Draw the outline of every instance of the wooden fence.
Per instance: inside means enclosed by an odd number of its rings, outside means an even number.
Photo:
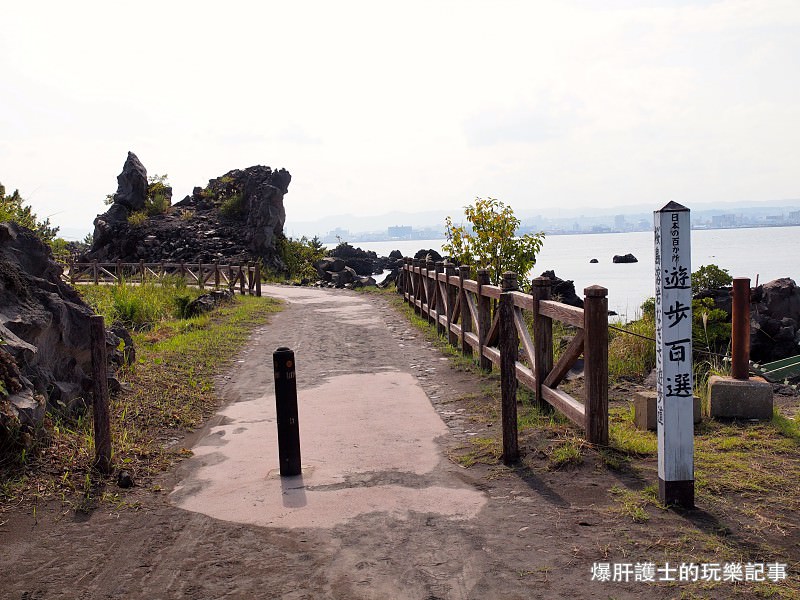
[[[222,265],[217,262],[204,264],[200,263],[191,264],[183,262],[175,263],[162,262],[156,263],[126,263],[119,261],[102,263],[95,261],[89,263],[69,262],[63,276],[71,285],[91,283],[96,284],[107,283],[143,283],[149,281],[159,281],[166,277],[181,277],[189,286],[196,286],[201,289],[227,287],[235,292],[237,284],[241,294],[261,296],[261,275],[259,263],[250,263],[246,265]]]
[[[478,269],[476,281],[469,279],[470,266],[457,267],[449,263],[405,258],[398,284],[398,291],[417,313],[435,324],[440,334],[447,335],[450,344],[461,349],[465,355],[477,355],[481,367],[490,371],[493,365],[500,367],[503,429],[503,459],[508,464],[518,460],[516,401],[517,385],[521,384],[533,391],[540,409],[554,407],[572,421],[585,429],[587,441],[601,445],[608,445],[608,348],[607,289],[599,286],[586,287],[583,309],[551,300],[551,281],[543,277],[534,279],[531,295],[518,291],[516,273],[504,273],[501,287],[490,285],[488,270]],[[584,357],[584,397],[582,403],[557,387],[582,353]],[[553,319],[577,327],[577,332],[557,363],[553,365]],[[533,315],[533,337],[529,332],[525,317],[526,311]]]

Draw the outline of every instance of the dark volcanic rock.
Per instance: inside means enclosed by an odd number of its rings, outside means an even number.
[[[768,362],[800,354],[800,289],[791,278],[781,278],[756,287],[751,294],[751,359],[756,362]]]
[[[11,395],[6,401],[11,405],[10,414],[29,425],[36,425],[44,413],[45,401],[51,407],[71,409],[90,397],[92,369],[89,330],[89,321],[93,312],[72,288],[61,281],[61,266],[52,260],[49,247],[42,243],[32,232],[13,223],[2,223],[0,227],[0,337],[3,341],[4,385]],[[119,364],[124,360],[119,350],[120,338],[108,331],[106,337],[110,360]],[[9,363],[10,359],[16,366],[16,370]]]
[[[131,211],[139,211],[144,209],[148,186],[147,173],[145,168],[135,154],[129,151],[121,173],[117,176],[118,186],[117,192],[114,195],[114,204],[119,204]]]
[[[127,199],[123,202],[116,199],[109,211],[95,219],[95,237],[92,249],[79,260],[138,262],[142,260],[148,262],[168,261],[241,263],[260,259],[266,267],[280,271],[285,268],[277,250],[277,241],[282,236],[286,216],[283,200],[292,176],[284,169],[274,171],[268,166],[254,166],[243,170],[235,169],[216,179],[211,179],[205,188],[195,187],[192,194],[169,208],[166,213],[150,217],[140,224],[132,225],[128,222],[130,197],[138,192],[141,179],[128,185],[134,174],[143,176],[146,184],[146,170],[128,166],[136,157],[131,153],[121,176],[126,183],[124,187],[120,181],[120,189],[132,190],[119,196]]]
[[[597,264],[599,262],[598,259],[594,258],[592,258],[589,262],[592,264]]]
[[[613,263],[637,263],[638,259],[632,254],[629,253],[624,255],[614,255],[612,259]]]
[[[415,254],[413,258],[416,259],[427,260],[428,257],[435,262],[442,260],[442,256],[436,251],[432,249],[424,250],[426,249],[421,249]]]
[[[563,303],[576,307],[583,308],[584,304],[583,300],[577,295],[575,290],[574,281],[570,280],[563,280],[556,276],[553,270],[542,272],[541,276],[546,277],[551,280],[551,298],[556,299]]]

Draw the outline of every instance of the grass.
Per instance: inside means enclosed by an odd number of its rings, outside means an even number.
[[[269,316],[280,309],[280,302],[267,298],[237,297],[234,302],[202,317],[180,321],[160,321],[148,330],[135,334],[138,361],[120,374],[131,390],[111,396],[110,407],[114,467],[131,472],[139,486],[150,486],[155,475],[190,453],[173,443],[186,432],[200,425],[219,406],[214,387],[215,378],[245,344],[254,325],[266,322]],[[105,481],[90,468],[94,453],[92,421],[88,415],[79,415],[73,418],[48,417],[45,426],[45,441],[28,454],[24,463],[0,464],[0,509],[13,505],[36,507],[37,503],[50,500],[59,500],[69,509],[88,511],[98,502],[110,502],[117,506],[125,505],[124,499],[105,489]]]
[[[203,293],[200,289],[186,287],[184,279],[168,277],[159,282],[147,282],[142,285],[129,285],[121,284],[110,286],[102,285],[81,286],[79,290],[87,303],[99,314],[103,315],[107,325],[119,320],[129,329],[138,330],[150,328],[162,321],[183,317],[186,306],[189,302]]]
[[[612,383],[623,378],[644,377],[655,367],[656,357],[654,337],[655,333],[655,322],[647,317],[626,324],[618,323],[609,328],[608,362],[609,366],[609,378]],[[623,328],[627,333],[618,330]]]

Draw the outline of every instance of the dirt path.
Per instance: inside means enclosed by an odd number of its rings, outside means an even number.
[[[304,288],[268,287],[267,293],[288,299],[288,307],[258,332],[220,388],[229,404],[192,440],[194,456],[160,482],[166,492],[138,489],[126,497],[141,502],[142,510],[99,508],[87,519],[15,516],[0,536],[0,598],[329,598],[422,599],[503,598],[594,598],[675,597],[677,590],[640,583],[592,583],[592,562],[625,558],[617,541],[638,535],[633,527],[612,515],[607,491],[616,480],[610,472],[585,468],[574,474],[520,471],[477,466],[467,470],[447,459],[447,451],[488,430],[492,423],[470,420],[459,397],[479,391],[481,379],[455,369],[380,296]],[[271,351],[285,344],[296,352],[304,477],[288,486],[278,478]]]

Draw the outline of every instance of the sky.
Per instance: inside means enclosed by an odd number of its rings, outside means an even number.
[[[236,1],[0,1],[0,183],[19,191],[41,217],[49,216],[66,237],[83,237],[104,207],[129,150],[136,153],[150,174],[168,174],[176,201],[231,169],[260,164],[290,170],[293,179],[286,198],[287,224],[333,215],[460,209],[478,196],[498,197],[518,211],[555,216],[566,208],[649,204],[744,201],[757,202],[800,197],[800,1],[787,0],[661,1],[657,0],[461,1]]]

